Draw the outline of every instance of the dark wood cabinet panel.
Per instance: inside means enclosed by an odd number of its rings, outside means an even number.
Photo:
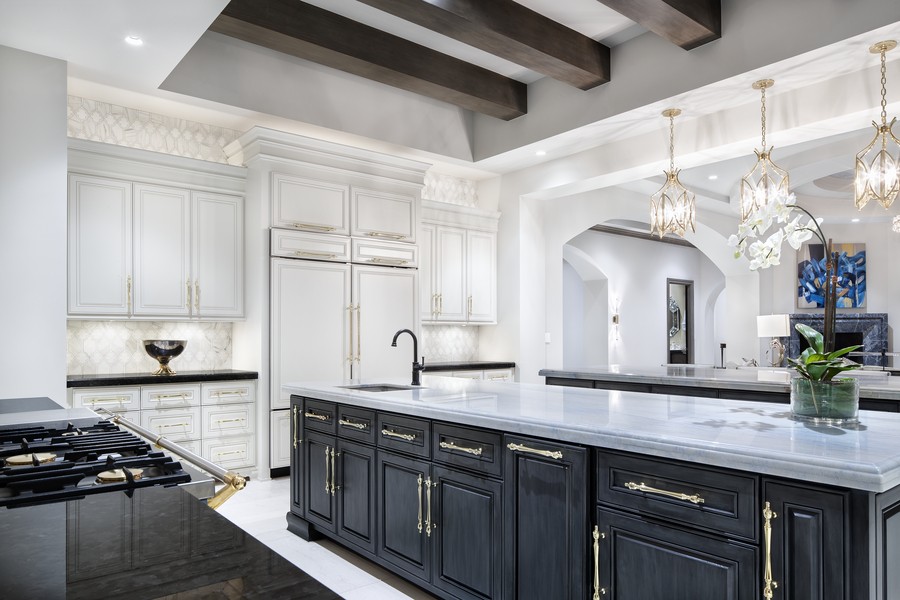
[[[595,554],[599,572],[595,580],[600,589],[594,591],[603,597],[618,600],[681,598],[696,600],[750,600],[758,597],[756,581],[757,560],[756,549],[751,546],[674,528],[664,524],[600,508],[596,516],[599,538],[595,547]],[[788,596],[799,599],[805,596]]]
[[[434,466],[432,480],[434,484],[432,495],[434,553],[433,584],[456,597],[475,600],[501,597],[501,571],[504,542],[502,534],[502,485],[500,481],[474,476],[452,469]]]
[[[375,554],[375,499],[376,495],[375,480],[375,449],[361,444],[339,439],[337,445],[335,484],[336,489],[335,496],[337,517],[337,533],[340,537],[369,552]]]
[[[290,465],[291,513],[301,517],[305,516],[304,501],[304,483],[306,479],[304,475],[304,461],[302,423],[303,398],[296,396],[292,396],[290,409],[291,427],[291,460]]]
[[[423,460],[398,455],[384,451],[378,451],[377,458],[378,547],[376,552],[379,558],[402,569],[410,575],[427,583],[430,579],[430,553],[431,549],[426,501],[426,487],[430,482],[430,464]]]
[[[504,483],[508,491],[504,497],[504,519],[505,541],[510,551],[504,559],[504,597],[517,600],[580,599],[587,597],[586,559],[588,534],[587,501],[587,452],[585,448],[523,437],[508,435],[504,437]]]
[[[308,430],[304,441],[306,457],[304,474],[306,479],[304,492],[305,516],[306,520],[325,531],[335,531],[335,498],[331,489],[333,470],[333,464],[336,459],[332,454],[335,450],[336,438]]]

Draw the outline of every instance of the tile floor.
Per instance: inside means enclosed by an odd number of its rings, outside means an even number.
[[[265,481],[254,480],[220,507],[218,512],[347,600],[433,600],[432,596],[361,557],[327,540],[310,543],[287,531],[285,516],[289,509],[289,478],[283,477]]]

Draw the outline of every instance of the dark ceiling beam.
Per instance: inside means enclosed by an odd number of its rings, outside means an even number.
[[[295,0],[233,0],[208,29],[251,43],[456,105],[469,110],[507,120],[526,114],[527,88],[524,84],[338,15]]]
[[[609,48],[589,38],[511,0],[358,0],[402,19],[409,21],[583,90],[592,88],[610,80],[610,53]]]
[[[721,37],[721,0],[597,0],[649,30],[686,50],[692,49]]]

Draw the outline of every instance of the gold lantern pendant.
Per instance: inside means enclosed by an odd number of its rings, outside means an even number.
[[[675,108],[666,110],[661,113],[670,120],[670,142],[669,146],[670,160],[670,169],[663,172],[666,176],[666,181],[660,190],[651,196],[651,234],[656,234],[661,238],[667,233],[672,233],[683,237],[688,228],[695,233],[695,195],[684,187],[678,179],[679,170],[674,168],[674,118],[682,113],[680,109]]]
[[[754,150],[758,160],[753,169],[741,180],[740,189],[740,217],[741,223],[745,223],[756,211],[778,197],[785,198],[790,194],[789,174],[770,159],[773,148],[766,148],[766,90],[774,85],[774,79],[763,79],[753,83],[752,88],[761,91],[761,118],[762,146],[761,150]]]

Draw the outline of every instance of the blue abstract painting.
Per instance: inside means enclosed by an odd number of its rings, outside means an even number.
[[[848,243],[840,244],[834,243],[833,248],[837,254],[836,271],[838,279],[837,288],[837,308],[861,308],[865,306],[867,284],[866,271],[866,252],[864,243]],[[808,244],[800,250],[798,264],[798,281],[797,308],[824,308],[824,285],[826,270],[825,247],[821,244]]]

